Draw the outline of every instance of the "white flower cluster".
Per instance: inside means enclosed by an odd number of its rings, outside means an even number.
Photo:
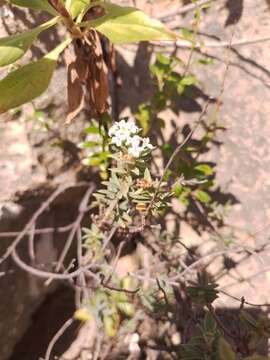
[[[111,143],[116,145],[118,147],[126,147],[129,155],[136,158],[140,156],[143,151],[148,150],[152,150],[154,147],[150,142],[149,138],[143,138],[138,135],[140,130],[133,121],[129,121],[121,120],[112,126],[109,131],[109,135],[111,138]]]

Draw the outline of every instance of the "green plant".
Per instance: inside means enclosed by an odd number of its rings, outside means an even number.
[[[100,34],[110,40],[114,44],[147,40],[175,39],[175,34],[165,28],[159,21],[151,19],[140,10],[130,7],[122,7],[106,1],[54,0],[33,0],[29,1],[19,0],[9,0],[10,4],[37,10],[45,11],[51,15],[52,19],[37,27],[20,34],[5,37],[0,39],[0,66],[6,66],[14,63],[22,57],[36,40],[40,33],[60,24],[66,28],[66,39],[53,50],[40,59],[12,70],[0,82],[0,114],[32,100],[40,95],[47,89],[57,64],[57,60],[65,48],[73,44],[75,48],[75,58],[68,61],[69,121],[82,109],[83,93],[83,87],[88,93],[91,103],[99,116],[107,110],[107,99],[108,93],[107,74],[108,70],[103,58],[99,35]],[[89,72],[93,73],[94,68],[97,79],[92,78]]]
[[[78,145],[84,152],[83,164],[87,166],[98,167],[100,176],[104,180],[108,178],[108,170],[110,155],[107,133],[103,126],[100,126],[97,121],[93,120],[88,127],[84,129],[86,136],[83,142]]]
[[[180,70],[183,65],[182,60],[175,55],[167,56],[158,52],[155,62],[149,66],[151,72],[155,80],[156,90],[154,95],[150,102],[141,104],[135,116],[137,121],[143,129],[145,135],[154,131],[160,135],[160,130],[156,130],[157,123],[161,130],[165,123],[161,116],[162,112],[167,109],[174,109],[174,104],[176,99],[183,96],[192,98],[194,88],[199,82],[195,75],[185,70]],[[191,201],[197,201],[210,208],[214,201],[211,199],[211,190],[214,184],[213,180],[214,176],[214,166],[210,163],[205,162],[199,159],[213,139],[216,131],[219,128],[214,122],[208,125],[202,124],[203,135],[192,144],[188,143],[181,149],[182,156],[177,156],[171,167],[165,175],[171,182],[175,180],[173,188],[174,195],[187,207]],[[174,150],[169,142],[167,142],[160,136],[162,143],[161,148],[164,159],[168,159],[172,154]]]

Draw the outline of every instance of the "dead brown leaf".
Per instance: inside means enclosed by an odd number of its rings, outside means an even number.
[[[101,41],[97,32],[91,29],[88,33],[86,39],[86,43],[88,44],[90,51],[90,56],[88,66],[88,75],[86,85],[88,91],[89,99],[89,104],[91,109],[94,114],[99,115],[105,113],[108,109],[108,102],[107,100],[109,95],[108,74],[108,69],[104,59]]]
[[[83,108],[84,104],[84,92],[83,85],[80,79],[78,72],[77,55],[71,54],[70,50],[66,50],[65,55],[65,59],[67,67],[67,81],[68,103],[68,114],[66,120],[67,123],[70,123],[78,114]]]
[[[49,2],[56,10],[59,14],[66,18],[70,18],[70,15],[66,8],[63,4],[61,0],[49,0]]]

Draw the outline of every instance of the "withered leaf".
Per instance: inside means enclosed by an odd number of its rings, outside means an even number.
[[[67,67],[67,80],[68,102],[68,114],[66,120],[67,123],[70,123],[78,114],[82,109],[84,105],[84,92],[83,85],[80,79],[77,69],[78,69],[77,58],[74,54],[71,54],[70,50],[67,50],[65,54],[65,59]]]
[[[89,104],[91,115],[98,117],[103,114],[108,110],[108,98],[109,94],[108,73],[108,68],[106,64],[106,57],[103,51],[101,40],[98,34],[95,30],[90,30],[84,33],[84,38],[74,40],[74,54],[66,53],[66,60],[68,71],[68,112],[67,121],[70,122],[82,109],[85,103]]]
[[[86,86],[89,96],[89,102],[92,112],[98,115],[105,113],[108,109],[108,98],[109,94],[108,75],[108,69],[104,59],[101,41],[98,34],[95,30],[90,30],[87,34],[86,41],[89,46],[91,50],[91,55],[89,59],[88,68],[88,74]]]
[[[88,64],[91,57],[91,53],[89,48],[87,44],[83,41],[79,39],[77,39],[74,45],[74,49],[76,56],[76,64],[78,75],[80,79],[80,81],[84,84],[86,84],[89,69]]]
[[[70,18],[70,15],[68,11],[64,5],[61,0],[49,0],[49,3],[56,9],[59,14],[66,18]]]

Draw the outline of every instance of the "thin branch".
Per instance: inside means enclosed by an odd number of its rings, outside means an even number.
[[[219,327],[223,330],[224,334],[225,334],[231,338],[235,340],[236,339],[238,339],[238,336],[235,335],[228,330],[217,315],[215,310],[211,304],[208,304],[207,307],[210,313],[211,313]]]
[[[28,243],[29,247],[29,256],[32,262],[36,261],[35,260],[35,249],[34,245],[35,231],[35,225],[34,223],[29,233]]]
[[[100,282],[100,283],[103,287],[108,289],[112,291],[121,292],[129,294],[135,294],[139,292],[140,290],[140,288],[134,289],[136,290],[132,290],[121,288],[115,287],[111,285],[108,285],[105,281],[105,276],[102,274],[100,274],[101,281]]]
[[[33,275],[44,279],[61,280],[66,280],[74,278],[78,276],[82,273],[87,272],[87,274],[93,277],[97,280],[99,280],[99,278],[94,274],[91,272],[90,274],[88,271],[90,268],[98,266],[96,265],[90,264],[77,270],[67,274],[64,274],[54,273],[38,269],[35,268],[27,264],[23,261],[21,259],[17,253],[14,249],[11,255],[14,262],[23,270],[24,270]]]
[[[93,192],[95,188],[94,185],[90,185],[90,186],[86,192],[79,206],[79,213],[72,229],[70,233],[63,249],[59,258],[58,263],[56,268],[56,272],[59,272],[60,269],[69,250],[72,244],[75,235],[87,210],[88,203],[89,199]]]
[[[104,240],[103,247],[102,245],[102,250],[106,250],[104,249],[106,248],[113,237],[118,228],[117,224],[116,226],[113,226],[110,232],[106,238]]]
[[[59,227],[57,228],[51,227],[39,229],[35,229],[34,231],[34,235],[48,234],[53,233],[63,233],[68,231],[72,229],[75,223],[75,221],[65,226]],[[0,238],[13,238],[19,235],[23,229],[21,231],[11,232],[1,232],[0,234]],[[27,231],[26,234],[30,234],[32,231],[31,229]]]
[[[76,305],[78,309],[80,307],[82,302],[85,298],[89,297],[89,293],[87,288],[86,290],[86,280],[85,273],[81,273],[77,278],[77,283],[78,287],[76,287]],[[82,247],[82,237],[81,230],[79,227],[77,230],[77,254],[78,268],[81,268],[83,260]],[[79,285],[83,285],[83,288],[80,288]]]
[[[97,342],[95,351],[94,355],[93,360],[98,360],[100,357],[101,347],[103,339],[103,335],[101,335],[103,334],[99,335],[97,340],[96,342],[96,344]]]
[[[167,306],[169,306],[169,302],[166,292],[163,287],[162,287],[158,278],[156,278],[156,280],[158,288],[163,294],[164,299]]]
[[[196,49],[211,48],[231,48],[248,45],[252,45],[265,42],[270,41],[270,36],[264,36],[266,37],[261,37],[253,39],[243,39],[237,40],[231,43],[229,42],[231,41],[224,41],[198,42],[194,44],[193,44],[188,41],[184,40],[178,40],[174,43],[173,43],[166,41],[160,41],[159,43],[153,42],[151,42],[152,45],[156,47],[169,48],[175,48],[175,46],[178,48]]]
[[[112,269],[107,279],[108,280],[104,280],[104,283],[107,284],[109,283],[111,279],[115,272],[118,261],[122,252],[122,250],[125,244],[125,241],[122,241],[119,245],[116,256],[113,262]]]
[[[229,287],[236,285],[238,285],[240,283],[247,282],[251,280],[252,279],[264,274],[269,271],[270,271],[270,266],[268,266],[263,269],[247,277],[240,280],[241,281],[234,282],[227,284],[223,287],[222,286],[222,290]]]
[[[50,360],[52,351],[56,343],[69,327],[73,324],[75,320],[72,318],[71,318],[66,321],[54,336],[49,344],[49,345],[46,352],[45,359],[46,360]]]
[[[51,195],[40,207],[33,215],[22,231],[18,234],[12,243],[7,249],[0,259],[0,264],[8,258],[12,253],[18,244],[31,229],[34,225],[38,218],[50,205],[59,195],[69,188],[82,186],[82,183],[77,183],[79,184],[68,184],[61,186],[52,193]],[[84,183],[83,183],[84,186],[86,184]]]
[[[197,8],[204,5],[209,4],[210,4],[213,2],[217,2],[217,0],[199,0],[194,3],[183,6],[181,8],[171,11],[171,10],[164,14],[164,13],[160,16],[158,18],[159,20],[164,21],[165,21],[170,18],[186,13],[192,11]]]
[[[234,296],[223,290],[219,290],[219,292],[239,302],[242,304],[243,303],[250,306],[257,307],[270,307],[270,303],[266,303],[258,304],[249,302],[242,298],[237,298],[239,297]]]

